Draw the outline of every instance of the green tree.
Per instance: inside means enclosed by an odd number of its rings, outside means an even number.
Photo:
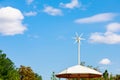
[[[42,77],[37,74],[36,75],[30,67],[26,67],[22,65],[21,65],[19,69],[20,79],[21,80],[42,80]]]
[[[114,75],[110,74],[110,79],[108,80],[113,80],[113,76]]]
[[[6,54],[1,51],[3,50],[0,50],[0,80],[19,80],[19,75],[16,68],[15,67],[13,62],[7,57],[6,58]]]
[[[35,74],[36,80],[42,80],[42,76],[41,76],[36,73]]]
[[[104,71],[103,76],[104,80],[108,80],[109,79],[109,75],[107,70],[105,70],[105,73]]]
[[[120,80],[120,75],[117,74],[115,77],[115,80]]]
[[[85,62],[81,62],[80,65],[85,66]]]
[[[51,80],[57,80],[56,75],[55,77],[55,72],[53,72],[52,75]]]

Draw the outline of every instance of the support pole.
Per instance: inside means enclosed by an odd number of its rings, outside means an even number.
[[[81,62],[80,61],[80,48],[81,40],[85,40],[86,39],[82,38],[82,34],[81,33],[80,38],[76,32],[76,35],[75,40],[77,41],[74,41],[78,43],[78,64],[79,66]]]
[[[78,41],[78,65],[80,65],[80,41]]]

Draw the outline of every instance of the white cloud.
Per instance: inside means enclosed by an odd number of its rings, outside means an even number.
[[[25,12],[24,15],[27,16],[36,16],[37,14],[37,12],[29,11],[31,12]]]
[[[111,63],[111,61],[107,58],[102,59],[99,63],[101,64],[106,65],[112,64]]]
[[[116,32],[120,31],[120,23],[111,23],[107,25],[107,31],[105,33],[101,33],[95,32],[97,33],[92,33],[89,39],[90,39],[90,42],[95,43],[100,43],[111,44],[115,44],[120,43],[120,35],[116,33]]]
[[[7,7],[2,7],[4,8],[0,8],[0,33],[3,35],[12,35],[19,34],[23,34],[24,32],[27,28],[22,24],[22,19],[23,21],[24,17],[20,11],[21,10],[15,9],[17,8]]]
[[[106,33],[101,34],[103,33],[93,33],[90,37],[90,41],[93,43],[100,43],[111,44],[115,44],[120,43],[120,35],[114,33],[104,34]]]
[[[29,5],[35,0],[26,0],[27,4]]]
[[[116,14],[112,13],[101,13],[103,14],[98,14],[90,17],[78,19],[75,20],[76,23],[90,23],[103,22],[110,21],[114,19],[116,17],[114,16],[118,16]]]
[[[76,7],[79,7],[80,6],[80,2],[79,4],[78,0],[71,0],[71,2],[66,4],[62,3],[60,3],[60,7],[61,6],[65,8],[68,8],[72,9]]]
[[[62,11],[60,9],[54,8],[50,6],[46,6],[43,11],[48,14],[53,16],[62,15]]]
[[[120,23],[112,23],[108,25],[107,28],[107,32],[119,32],[120,30]]]

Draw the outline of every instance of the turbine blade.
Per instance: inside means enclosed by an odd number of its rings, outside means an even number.
[[[76,31],[75,35],[76,33],[76,37],[78,37],[78,33]]]
[[[77,39],[76,41],[75,39],[74,44],[77,43]]]
[[[83,33],[81,33],[80,36],[81,38],[83,35]]]

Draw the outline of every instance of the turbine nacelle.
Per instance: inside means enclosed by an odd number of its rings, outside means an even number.
[[[80,40],[84,40],[86,39],[82,38],[83,32],[81,35],[80,33],[80,37],[76,31],[76,36],[72,39],[75,39],[75,43],[80,43],[82,41]]]

